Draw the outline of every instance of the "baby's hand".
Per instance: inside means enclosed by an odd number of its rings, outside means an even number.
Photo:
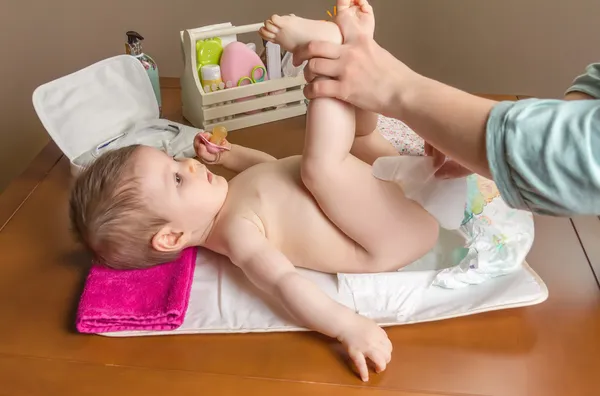
[[[385,331],[371,320],[360,315],[356,315],[356,319],[350,323],[350,326],[342,332],[338,339],[346,348],[360,376],[363,381],[368,381],[369,377],[369,372],[367,364],[367,358],[374,364],[377,373],[384,371],[391,359],[392,345]]]
[[[214,153],[208,150],[208,149],[200,137],[200,135],[204,136],[208,141],[212,136],[212,134],[208,132],[202,132],[197,135],[194,140],[194,148],[197,156],[204,162],[210,164],[220,164],[222,160],[222,153],[218,152]],[[231,144],[224,138],[223,141],[219,143],[219,146],[226,147],[227,149],[231,149]]]

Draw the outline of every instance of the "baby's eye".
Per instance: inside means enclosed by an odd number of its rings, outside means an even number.
[[[182,180],[182,179],[179,173],[176,173],[175,176],[175,182],[178,187],[181,184]]]

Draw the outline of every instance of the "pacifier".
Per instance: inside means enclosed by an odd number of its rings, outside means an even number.
[[[231,148],[222,145],[226,138],[228,133],[226,128],[222,126],[215,126],[212,131],[212,135],[210,139],[208,139],[204,136],[202,134],[198,134],[198,136],[202,142],[206,147],[209,153],[214,154],[220,153],[224,151],[229,151]]]

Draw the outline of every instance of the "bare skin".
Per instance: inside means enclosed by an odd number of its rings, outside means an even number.
[[[189,246],[202,246],[228,257],[239,266],[257,287],[277,297],[292,316],[306,327],[337,339],[345,346],[361,378],[365,381],[370,377],[366,362],[371,360],[377,372],[384,371],[391,358],[392,346],[385,332],[374,322],[335,302],[310,281],[300,275],[296,268],[301,267],[328,273],[371,273],[397,270],[419,258],[432,248],[437,240],[438,225],[432,216],[414,202],[407,199],[396,184],[383,182],[372,177],[370,164],[376,157],[396,152],[375,130],[377,117],[369,112],[356,112],[353,106],[334,99],[320,99],[310,102],[303,155],[279,160],[261,152],[234,145],[217,160],[221,165],[239,173],[229,184],[222,178],[209,172],[204,165],[195,160],[175,161],[159,151],[142,147],[136,155],[136,173],[141,179],[145,195],[156,211],[170,219],[169,224],[156,234],[152,241],[153,248],[164,251],[179,250]],[[290,50],[316,37],[326,41],[331,34],[331,23],[311,21],[311,36],[294,24],[305,26],[307,21],[292,16],[285,18],[271,17],[278,25],[263,36]],[[363,20],[373,18],[370,7],[351,9],[349,0],[338,0],[339,15]],[[211,162],[216,160],[197,139],[195,147],[199,158]],[[339,40],[339,32],[331,40]],[[351,154],[352,149],[360,159]]]

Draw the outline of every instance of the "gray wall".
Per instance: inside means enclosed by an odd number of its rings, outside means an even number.
[[[192,0],[75,0],[31,1],[3,0],[0,4],[0,45],[2,49],[0,103],[2,126],[0,130],[0,191],[26,167],[48,140],[32,108],[31,95],[35,87],[97,61],[124,52],[124,31],[136,30],[146,37],[145,50],[157,60],[162,76],[178,77],[182,68],[178,34],[181,29],[228,21],[238,25],[263,21],[271,13],[292,13],[310,18],[326,18],[326,10],[332,8],[334,1],[310,0],[300,1],[278,0],[224,0],[214,1]],[[559,96],[574,76],[582,71],[586,64],[600,58],[600,34],[594,31],[600,12],[600,0],[373,0],[379,22],[375,37],[385,47],[419,72],[472,92],[523,94],[542,96]]]

